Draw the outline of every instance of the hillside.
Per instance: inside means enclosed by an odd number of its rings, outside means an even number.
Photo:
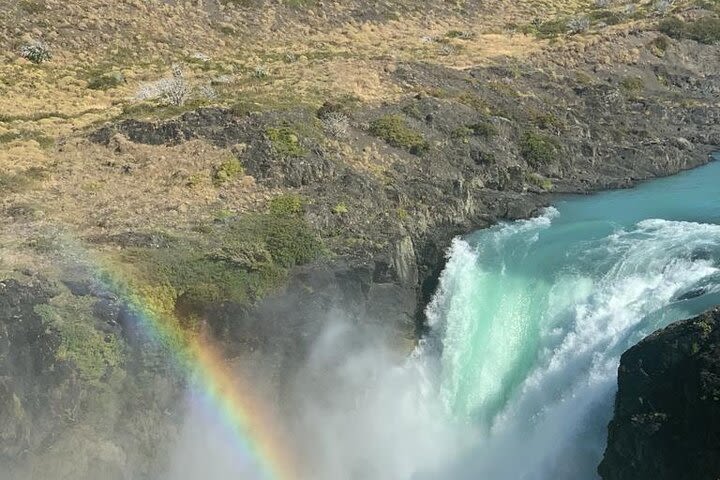
[[[9,305],[0,315],[0,404],[13,412],[0,423],[0,459],[41,479],[64,464],[52,478],[142,478],[156,472],[162,439],[173,438],[180,413],[172,416],[183,387],[161,355],[133,337],[132,299],[167,318],[185,332],[221,342],[229,363],[264,366],[275,372],[268,388],[279,398],[284,375],[294,367],[330,309],[340,307],[356,321],[385,327],[401,352],[411,349],[424,327],[422,308],[434,289],[451,237],[504,219],[528,217],[558,193],[579,193],[618,187],[700,165],[720,142],[718,5],[714,1],[633,4],[562,1],[439,2],[209,1],[0,0],[0,271],[0,303]],[[115,417],[107,409],[135,413]]]

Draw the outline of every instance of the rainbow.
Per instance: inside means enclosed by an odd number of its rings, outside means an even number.
[[[252,480],[297,480],[299,476],[293,456],[283,440],[282,429],[274,421],[274,416],[261,400],[253,396],[253,386],[244,383],[237,373],[231,371],[218,348],[210,340],[204,340],[180,327],[178,320],[169,310],[153,304],[147,296],[128,287],[117,267],[107,264],[100,268],[102,260],[95,259],[90,262],[97,273],[96,277],[109,291],[121,296],[136,318],[137,324],[148,337],[166,345],[176,364],[186,374],[212,411],[219,418],[231,437],[242,451],[237,452],[239,457],[250,459],[251,466],[256,472]]]

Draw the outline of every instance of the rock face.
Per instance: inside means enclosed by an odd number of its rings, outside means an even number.
[[[604,458],[598,469],[603,480],[671,480],[714,480],[720,477],[720,308],[693,319],[676,323],[649,336],[622,356],[620,365],[614,417],[609,426],[609,438]]]

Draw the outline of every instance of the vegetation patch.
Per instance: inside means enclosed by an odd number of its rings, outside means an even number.
[[[520,151],[523,158],[531,165],[536,167],[548,165],[555,162],[559,147],[556,140],[547,136],[532,132],[526,132],[522,138],[520,144]]]
[[[712,44],[720,42],[720,18],[707,16],[699,19],[693,22],[686,22],[676,17],[671,17],[664,20],[659,24],[659,30],[663,33],[670,37],[678,39],[691,39],[704,44]]]
[[[244,169],[240,161],[234,157],[230,157],[224,161],[213,170],[213,185],[220,186],[230,181],[231,181],[244,174]]]
[[[302,158],[308,154],[307,149],[301,144],[299,136],[296,130],[290,126],[286,125],[278,127],[270,127],[265,130],[266,136],[271,145],[273,152],[280,157]]]
[[[660,35],[651,41],[648,45],[648,47],[655,56],[662,57],[670,46],[670,41],[666,35]]]
[[[300,216],[304,211],[304,207],[305,203],[303,198],[299,195],[293,194],[286,194],[273,198],[269,203],[269,213],[276,216]]]
[[[545,21],[536,20],[522,29],[524,33],[533,34],[540,38],[546,39],[555,37],[566,34],[568,31],[568,18],[557,18]]]
[[[22,172],[16,173],[6,173],[0,172],[0,196],[7,193],[17,193],[28,189],[32,187],[34,183],[43,179],[46,178],[46,172],[40,168],[34,167]]]
[[[605,23],[607,25],[614,25],[622,23],[626,17],[621,13],[616,11],[610,10],[604,10],[596,10],[590,13],[589,18],[594,21],[599,22]]]
[[[112,72],[108,73],[93,74],[88,80],[88,88],[94,90],[108,90],[117,87],[125,82],[124,76],[118,72]]]
[[[548,191],[552,190],[553,184],[551,180],[535,173],[528,173],[525,177],[526,182],[531,185],[533,185],[543,190]]]
[[[115,334],[102,332],[95,327],[95,322],[92,310],[93,297],[81,298],[69,295],[59,297],[51,303],[37,306],[36,311],[42,318],[47,328],[58,332],[61,340],[56,355],[57,361],[71,363],[76,369],[82,379],[91,383],[97,384],[108,374],[122,365],[124,358],[124,346],[120,338]]]
[[[489,139],[497,135],[498,131],[494,124],[487,121],[483,121],[468,126],[473,135]]]
[[[545,130],[553,130],[561,132],[564,131],[566,126],[564,122],[553,113],[545,111],[532,110],[530,114],[532,122],[539,128]]]
[[[0,144],[9,143],[16,141],[35,141],[43,149],[51,148],[55,143],[54,139],[39,132],[27,130],[21,130],[19,131],[12,131],[0,134]]]
[[[416,155],[420,155],[429,149],[429,144],[421,133],[414,130],[408,125],[404,117],[400,115],[386,115],[371,122],[369,131],[373,135],[385,141],[392,146],[405,149]]]
[[[310,262],[323,253],[324,248],[318,236],[298,214],[291,214],[293,201],[278,200],[270,214],[249,214],[234,220],[230,217],[219,223],[203,228],[203,236],[197,240],[185,240],[170,248],[148,248],[144,247],[126,248],[121,255],[121,263],[135,265],[140,271],[139,277],[144,285],[167,285],[174,290],[185,311],[200,313],[210,304],[229,301],[244,305],[251,304],[281,284],[286,277],[289,268]]]
[[[642,91],[645,85],[643,79],[639,77],[628,77],[623,79],[620,83],[620,87],[625,91],[632,94],[636,94]]]
[[[340,203],[334,206],[332,210],[333,213],[337,215],[342,215],[347,214],[349,210],[345,202],[340,202]]]

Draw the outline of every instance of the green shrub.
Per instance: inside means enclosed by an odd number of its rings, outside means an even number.
[[[302,214],[304,210],[304,201],[301,196],[292,194],[285,194],[274,198],[269,203],[269,210],[272,215],[281,216],[298,216]]]
[[[457,98],[458,102],[462,104],[472,108],[479,112],[490,113],[490,105],[483,99],[477,95],[471,92],[462,92]]]
[[[346,204],[347,203],[341,202],[334,207],[333,206],[332,212],[337,215],[343,215],[347,213],[348,213],[348,208]]]
[[[229,181],[233,180],[244,173],[244,169],[240,161],[235,156],[227,159],[214,169],[213,174],[213,182],[217,187]]]
[[[551,180],[535,173],[530,173],[525,176],[526,182],[539,188],[543,190],[548,191],[552,190],[553,184]]]
[[[520,152],[523,158],[532,166],[544,166],[555,162],[559,147],[556,140],[543,135],[532,132],[526,132],[520,142]]]
[[[488,122],[480,122],[468,126],[474,135],[482,137],[488,139],[493,137],[498,134],[497,128],[492,123]]]
[[[690,24],[688,30],[688,36],[692,39],[705,44],[712,44],[720,42],[720,19],[713,17],[704,17]]]
[[[615,25],[621,23],[625,20],[625,16],[619,12],[614,11],[610,10],[597,10],[590,13],[590,18],[595,21],[603,22],[608,25]]]
[[[278,127],[268,127],[265,132],[267,138],[271,145],[273,152],[280,157],[289,157],[298,158],[306,156],[308,152],[302,145],[296,131],[291,126],[282,126]]]
[[[320,238],[301,216],[271,212],[264,214],[249,214],[238,217],[234,215],[219,223],[214,223],[203,228],[200,239],[180,241],[171,248],[128,247],[122,251],[120,261],[135,266],[140,272],[134,280],[150,285],[167,285],[176,291],[185,311],[201,313],[206,306],[220,302],[230,301],[243,305],[249,304],[276,288],[286,277],[289,268],[312,261],[324,252]],[[281,210],[287,212],[287,207],[295,202],[282,200],[274,207],[279,209],[279,203],[287,203]]]
[[[720,18],[707,16],[699,19],[693,22],[685,22],[679,18],[673,17],[663,20],[659,25],[659,30],[670,37],[678,39],[688,38],[704,44],[712,44],[720,42]]]
[[[429,149],[429,145],[422,134],[410,128],[404,118],[399,115],[386,115],[371,122],[369,131],[373,135],[382,139],[394,147],[405,149],[416,155],[420,155]]]
[[[620,87],[627,92],[630,93],[636,94],[643,90],[644,86],[644,82],[642,78],[638,77],[628,77],[623,79],[620,83]]]
[[[454,138],[461,139],[465,140],[473,134],[473,130],[466,126],[461,126],[451,131],[450,135]]]
[[[52,304],[39,305],[36,309],[37,313],[42,317],[46,328],[58,331],[61,340],[56,355],[58,361],[70,363],[75,367],[83,380],[96,383],[100,381],[105,375],[122,364],[124,357],[124,347],[118,336],[113,334],[106,334],[95,328],[95,321],[92,311],[91,300],[69,296]]]
[[[676,17],[669,17],[661,21],[658,27],[659,31],[672,38],[680,39],[685,38],[686,34],[686,23],[682,20]]]
[[[104,73],[91,76],[88,82],[88,88],[94,90],[108,90],[124,83],[125,79],[121,73],[117,72],[112,72],[110,73]]]
[[[543,21],[535,21],[522,30],[526,33],[532,33],[541,38],[553,38],[560,35],[566,34],[568,30],[568,20],[565,18],[558,18],[553,20]]]
[[[565,123],[552,112],[544,112],[536,110],[531,113],[531,119],[534,124],[539,128],[544,130],[553,129],[559,131],[563,131],[565,128]]]
[[[48,61],[52,59],[52,54],[49,48],[43,42],[34,42],[29,44],[23,45],[20,49],[20,56],[35,64],[40,64]]]
[[[652,51],[653,54],[657,56],[662,57],[666,51],[670,46],[670,42],[667,36],[661,35],[654,39],[648,44],[648,48]]]
[[[264,229],[265,241],[267,248],[275,263],[286,268],[296,265],[304,265],[317,257],[321,249],[321,243],[318,237],[311,231],[303,220],[289,217],[276,217],[273,221],[267,222]]]

